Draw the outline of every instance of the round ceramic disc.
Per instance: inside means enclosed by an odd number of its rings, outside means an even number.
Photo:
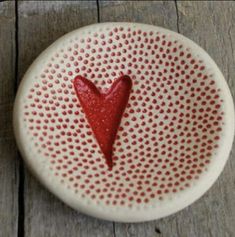
[[[134,23],[105,23],[87,26],[67,34],[55,42],[39,56],[28,70],[20,85],[14,107],[14,125],[18,146],[29,168],[48,189],[71,207],[90,215],[109,220],[125,222],[135,222],[160,218],[178,211],[192,203],[205,193],[215,181],[223,169],[231,148],[234,130],[234,111],[232,97],[223,76],[214,62],[205,51],[190,40],[174,32],[154,26]],[[131,92],[116,135],[112,150],[113,168],[109,169],[103,153],[94,133],[93,126],[88,120],[74,87],[74,80],[78,75],[88,80],[102,93],[110,89],[115,80],[123,76],[129,76],[132,82]]]

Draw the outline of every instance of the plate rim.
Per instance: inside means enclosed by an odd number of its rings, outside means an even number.
[[[219,177],[229,157],[232,146],[234,135],[234,109],[233,100],[226,80],[218,67],[214,61],[204,49],[188,38],[176,32],[154,25],[130,22],[106,22],[102,23],[98,23],[85,26],[72,31],[59,38],[41,53],[33,62],[24,75],[18,88],[13,110],[13,128],[16,139],[17,145],[27,166],[31,172],[40,182],[45,187],[57,197],[71,207],[89,215],[111,221],[126,222],[136,222],[153,220],[162,218],[175,213],[192,204],[206,193]],[[115,25],[118,27],[123,26],[138,27],[142,28],[146,27],[155,29],[154,30],[171,34],[175,38],[180,40],[184,43],[189,44],[193,50],[197,49],[203,57],[213,68],[214,73],[219,77],[220,81],[219,81],[221,88],[224,93],[226,105],[228,109],[226,118],[230,124],[230,128],[226,130],[226,141],[220,155],[222,157],[220,161],[215,162],[213,176],[212,172],[208,172],[202,176],[197,184],[197,187],[201,185],[200,190],[196,189],[192,196],[192,189],[189,188],[190,192],[184,192],[184,200],[176,204],[178,205],[170,205],[166,208],[161,210],[160,207],[141,210],[135,209],[121,212],[115,209],[111,210],[110,206],[105,209],[94,208],[96,205],[84,205],[72,196],[63,192],[63,190],[56,185],[54,183],[53,177],[43,177],[43,171],[38,169],[35,162],[31,162],[30,154],[25,144],[26,140],[22,131],[21,121],[18,115],[21,114],[19,110],[21,103],[21,97],[26,89],[27,81],[30,76],[36,68],[43,64],[43,59],[46,55],[50,55],[50,52],[54,52],[59,45],[64,41],[71,38],[72,36],[90,28],[92,29],[101,27],[110,26],[114,27]]]

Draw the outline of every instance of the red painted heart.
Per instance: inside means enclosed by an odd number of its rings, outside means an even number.
[[[113,165],[112,154],[112,150],[113,144],[115,140],[118,128],[120,124],[122,116],[128,101],[132,85],[132,82],[129,76],[123,76],[117,79],[113,84],[107,93],[101,93],[95,86],[92,82],[81,76],[77,76],[74,81],[74,86],[81,105],[101,150],[106,158],[106,162],[110,170],[112,169]]]

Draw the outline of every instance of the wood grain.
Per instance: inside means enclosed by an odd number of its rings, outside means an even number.
[[[218,65],[228,82],[231,91],[234,96],[235,93],[234,81],[235,69],[235,53],[234,49],[235,43],[235,30],[234,26],[235,18],[235,3],[231,1],[221,2],[201,2],[178,2],[179,29],[181,33],[192,39],[204,48],[212,57]],[[235,143],[234,145],[230,157],[222,174],[218,180],[206,195],[194,205],[189,208],[186,214],[192,212],[194,224],[193,232],[195,233],[195,236],[213,236],[217,237],[221,236],[230,237],[234,236],[235,230],[235,201],[234,197],[235,193],[235,174],[234,170],[235,166],[235,162],[234,158],[235,154]],[[185,229],[189,226],[183,224],[181,227],[181,233],[186,233]]]
[[[19,4],[19,73],[20,78],[32,62],[40,53],[54,41],[61,36],[66,33],[82,26],[97,22],[97,10],[95,1],[47,1],[21,1]],[[25,202],[25,237],[59,237],[63,236],[92,237],[98,236],[103,237],[107,237],[112,236],[112,223],[107,222],[88,217],[73,210],[63,204],[55,197],[43,188],[26,170],[24,194]]]
[[[177,31],[177,26],[176,22],[177,18],[176,12],[175,5],[173,1],[111,1],[99,0],[100,16],[100,21],[103,22],[112,21],[129,22],[136,22],[152,24],[168,28],[169,29]]]
[[[178,30],[196,42],[208,51],[218,64],[228,81],[231,90],[234,96],[234,80],[233,76],[235,73],[234,59],[235,55],[235,29],[233,25],[235,21],[235,2],[210,2],[205,1],[201,2],[179,1],[177,3],[164,1],[165,2],[141,1],[118,1],[100,1],[100,17],[101,21],[133,21],[153,24],[177,31]],[[229,160],[223,173],[210,191],[194,204],[180,212],[169,217],[156,221],[138,224],[115,224],[115,237],[128,237],[132,236],[139,237],[143,236],[190,237],[230,237],[234,236],[235,230],[235,206],[234,191],[235,181],[234,162],[235,149],[233,145],[233,149]]]
[[[12,109],[14,97],[14,88],[15,66],[15,13],[14,2],[1,2],[0,5],[0,67],[0,122],[1,126],[0,131],[0,183],[1,190],[0,195],[0,236],[17,236],[18,212],[18,163],[16,159],[17,151],[14,140],[12,125]]]

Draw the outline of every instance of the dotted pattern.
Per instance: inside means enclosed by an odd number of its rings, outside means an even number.
[[[33,140],[34,145],[43,160],[50,163],[50,170],[64,185],[85,197],[110,205],[122,205],[129,206],[164,199],[167,195],[171,196],[191,186],[207,168],[217,148],[223,126],[223,119],[222,100],[219,89],[204,62],[188,48],[171,36],[158,32],[125,27],[108,27],[96,32],[88,32],[81,37],[73,38],[64,46],[53,55],[40,75],[36,75],[36,83],[29,89],[24,106],[24,119],[28,134]],[[114,166],[112,171],[108,170],[106,163],[80,105],[73,87],[73,80],[78,74],[89,79],[101,90],[106,91],[120,75],[129,75],[133,82],[133,86],[129,101],[120,125],[114,147]]]

